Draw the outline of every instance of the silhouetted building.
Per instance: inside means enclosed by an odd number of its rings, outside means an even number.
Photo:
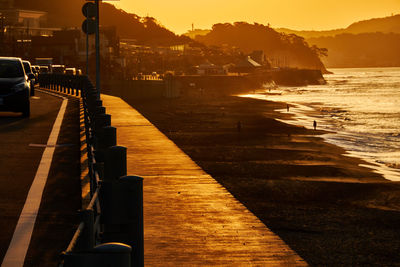
[[[196,74],[201,75],[224,75],[227,73],[227,69],[226,69],[222,66],[218,66],[213,64],[209,62],[205,63],[195,67],[196,71]]]
[[[38,57],[53,58],[55,64],[61,64],[68,65],[76,62],[78,57],[78,43],[80,36],[80,30],[63,30],[61,31],[55,31],[52,36],[32,36],[32,46],[31,53],[34,57]]]
[[[264,52],[263,50],[256,50],[254,51],[248,56],[256,62],[260,64],[261,65],[263,65],[265,61],[265,57]]]
[[[261,64],[260,64],[255,61],[249,56],[248,56],[244,58],[237,63],[236,62],[234,69],[233,67],[232,71],[244,73],[249,73],[253,72],[262,67]]]

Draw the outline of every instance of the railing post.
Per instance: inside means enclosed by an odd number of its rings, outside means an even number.
[[[143,266],[144,262],[144,238],[143,215],[143,178],[138,176],[124,176],[117,180],[105,180],[101,183],[100,198],[102,210],[102,222],[104,225],[104,241],[118,241],[132,246],[132,260],[133,266]]]
[[[120,242],[128,244],[132,247],[132,260],[133,266],[144,266],[144,234],[143,211],[143,178],[138,176],[126,176],[119,179],[119,192],[122,198],[120,203],[122,206],[124,211],[123,215],[123,219],[121,227],[122,237],[119,241]]]
[[[127,175],[127,151],[126,147],[120,146],[114,146],[106,149],[105,152],[104,175],[104,180],[116,180],[123,176]]]
[[[98,141],[97,142],[96,146],[98,150],[103,151],[110,147],[116,146],[117,142],[116,132],[116,128],[111,126],[107,126],[105,127],[104,127],[100,130],[96,141]]]
[[[94,133],[96,134],[100,132],[102,128],[107,126],[111,126],[111,115],[107,114],[100,114],[96,116],[95,115],[94,126]]]

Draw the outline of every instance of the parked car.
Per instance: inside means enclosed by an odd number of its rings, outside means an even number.
[[[35,78],[36,78],[34,73],[33,72],[31,65],[29,61],[23,60],[23,64],[25,72],[28,77],[29,83],[30,81],[30,86],[31,90],[30,93],[32,97],[35,93],[34,88],[35,82]]]
[[[25,72],[23,64],[21,58],[4,57],[0,57],[0,111],[7,111],[22,112],[23,117],[30,117],[30,79],[31,79],[34,78],[32,73],[29,79],[28,76]]]
[[[38,81],[38,78],[39,70],[38,66],[32,65],[31,65],[33,73],[34,73],[35,77],[35,85]]]
[[[70,75],[76,75],[76,68],[66,68],[65,70],[65,74]]]
[[[49,73],[49,67],[47,66],[40,66],[39,71],[40,74],[47,73]]]

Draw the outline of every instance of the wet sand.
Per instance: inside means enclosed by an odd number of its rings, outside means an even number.
[[[289,119],[291,114],[276,113],[275,109],[286,109],[286,104],[245,98],[216,96],[208,97],[199,95],[179,99],[143,101],[130,103],[172,140],[200,166],[220,183],[311,265],[335,266],[340,265],[400,265],[400,232],[398,228],[400,224],[400,184],[385,180],[381,175],[374,173],[369,169],[358,165],[366,163],[359,159],[344,156],[345,151],[341,148],[324,142],[320,135],[324,132],[305,129],[280,122],[274,119]]]

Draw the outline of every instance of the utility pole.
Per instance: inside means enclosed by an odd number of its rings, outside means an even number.
[[[89,33],[87,30],[86,35],[86,74],[89,78]],[[86,12],[86,21],[83,23],[86,23],[86,29],[90,28],[89,27],[89,15],[87,11]]]
[[[1,26],[0,39],[0,53],[2,54],[4,53],[5,55],[4,46],[5,48],[4,41],[4,19],[5,19],[2,13],[0,13]]]
[[[101,88],[100,83],[100,40],[99,21],[99,0],[95,0],[96,10],[96,15],[95,20],[96,26],[95,37],[96,57],[96,86],[98,95],[98,99],[100,99],[100,92]]]

